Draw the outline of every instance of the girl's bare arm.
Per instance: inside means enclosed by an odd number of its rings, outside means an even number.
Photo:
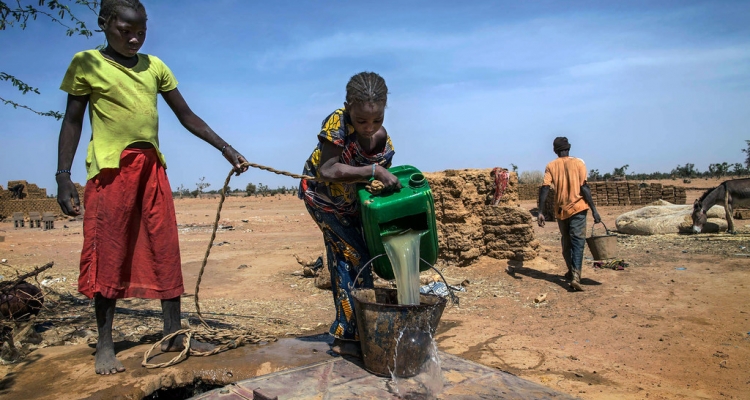
[[[235,170],[238,174],[247,170],[247,166],[243,167],[240,165],[248,160],[233,148],[217,134],[199,117],[192,111],[177,88],[170,91],[161,92],[162,96],[174,113],[182,125],[190,132],[222,152],[225,158],[233,165]]]
[[[80,201],[77,190],[71,179],[70,171],[78,144],[80,140],[85,112],[89,100],[89,96],[76,96],[68,94],[66,109],[60,132],[58,146],[58,172],[56,175],[56,180],[58,185],[57,200],[64,214],[72,216],[80,215]]]

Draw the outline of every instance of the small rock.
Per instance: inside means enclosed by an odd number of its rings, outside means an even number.
[[[244,269],[248,268],[248,265],[244,264],[240,265],[237,269]]]

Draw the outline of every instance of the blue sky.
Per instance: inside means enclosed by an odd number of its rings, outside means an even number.
[[[191,108],[251,161],[299,174],[315,143],[322,118],[343,104],[348,77],[366,69],[384,76],[390,91],[385,124],[396,148],[395,165],[410,164],[424,171],[518,165],[520,171],[542,170],[553,157],[552,140],[561,134],[570,138],[572,155],[585,159],[588,168],[606,172],[628,163],[628,172],[668,171],[679,164],[694,163],[700,171],[715,162],[743,162],[745,139],[750,139],[750,2],[744,1],[465,1],[295,2],[283,1],[145,1],[149,17],[148,36],[142,52],[159,56],[173,71]],[[21,95],[6,82],[0,82],[0,95],[40,110],[64,110],[66,95],[57,88],[74,53],[105,43],[101,32],[91,38],[65,37],[63,28],[41,18],[22,30],[16,27],[0,32],[0,69],[40,89],[42,95]],[[0,105],[0,185],[22,178],[54,192],[59,121]],[[217,190],[231,168],[218,152],[183,129],[164,102],[160,100],[160,139],[173,189],[181,185],[192,190],[202,176]],[[230,186],[244,188],[248,182],[290,186],[297,181],[255,169],[232,180]],[[84,157],[90,129],[86,124],[74,163],[73,180],[84,184]],[[96,17],[87,9],[74,9],[94,29]]]

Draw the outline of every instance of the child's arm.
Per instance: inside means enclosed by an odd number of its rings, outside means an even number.
[[[89,95],[81,96],[76,96],[68,94],[66,109],[60,132],[58,147],[58,169],[56,175],[56,180],[58,185],[57,200],[64,214],[71,216],[76,216],[80,214],[80,200],[76,189],[71,179],[70,169],[80,140],[85,112],[89,99]]]
[[[248,160],[227,143],[217,134],[199,117],[192,111],[177,88],[166,92],[161,92],[164,99],[170,107],[180,122],[188,131],[210,144],[217,149],[221,151],[223,156],[232,164],[237,175],[248,170],[247,166],[240,165]]]
[[[389,172],[387,169],[379,165],[374,168],[370,165],[356,167],[339,162],[340,157],[344,149],[330,142],[322,141],[320,168],[319,171],[320,178],[324,181],[339,182],[361,182],[366,181],[373,177],[383,183],[386,188],[393,189],[401,189],[401,184],[397,177]]]

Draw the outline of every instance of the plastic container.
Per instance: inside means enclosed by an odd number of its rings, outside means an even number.
[[[402,188],[396,192],[374,195],[366,191],[363,184],[358,193],[361,209],[363,228],[366,243],[372,257],[385,253],[382,237],[412,229],[426,232],[422,237],[420,243],[420,258],[432,265],[437,261],[438,245],[434,201],[430,187],[425,177],[419,170],[412,166],[406,165],[390,168],[389,171],[397,177],[401,183]],[[382,278],[388,280],[394,279],[394,272],[388,257],[382,256],[373,261],[373,271]],[[420,260],[419,270],[424,271],[430,269],[430,265]]]

